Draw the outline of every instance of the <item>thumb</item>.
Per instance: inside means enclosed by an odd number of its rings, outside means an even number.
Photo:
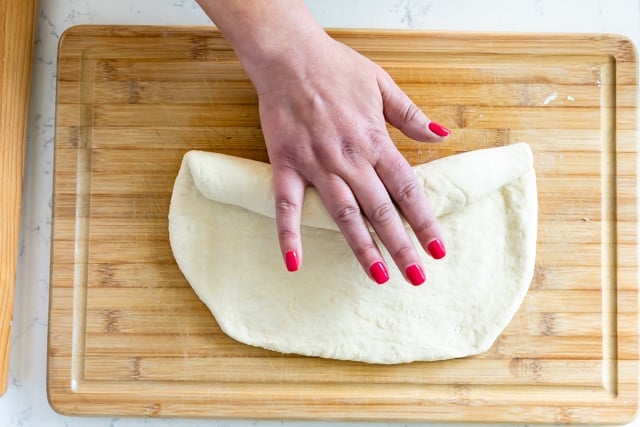
[[[392,125],[397,128],[407,136],[418,141],[428,141],[433,142],[442,140],[450,135],[451,131],[445,127],[429,119],[398,86],[387,73],[384,73],[379,80],[379,86],[381,93],[383,104],[383,113],[387,121]]]

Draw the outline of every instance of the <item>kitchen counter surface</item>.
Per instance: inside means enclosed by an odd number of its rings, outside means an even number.
[[[57,42],[67,27],[79,24],[146,24],[169,25],[208,25],[212,24],[193,0],[41,0],[37,23],[27,155],[25,168],[24,197],[12,345],[9,388],[6,394],[0,398],[0,425],[8,427],[49,426],[118,427],[133,426],[201,426],[222,427],[294,425],[319,426],[386,426],[399,427],[405,424],[306,422],[287,421],[90,418],[67,417],[56,414],[48,404],[46,393],[46,361],[53,160]],[[632,0],[522,0],[517,2],[505,0],[485,0],[481,2],[470,0],[308,0],[307,4],[324,27],[419,29],[454,31],[464,30],[479,31],[616,33],[629,37],[637,47],[640,42],[640,2]],[[629,425],[640,426],[640,419]]]

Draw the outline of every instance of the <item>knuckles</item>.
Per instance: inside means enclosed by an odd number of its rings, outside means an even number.
[[[341,142],[340,146],[341,148],[341,157],[347,161],[349,165],[355,165],[355,166],[364,164],[368,163],[367,154],[362,143],[351,141],[345,141],[347,140]]]
[[[397,212],[394,206],[390,203],[383,203],[376,207],[368,214],[368,218],[374,225],[385,224],[391,222],[397,216]]]
[[[278,238],[280,242],[286,242],[295,241],[299,238],[299,234],[293,230],[289,228],[282,228],[278,229]]]
[[[435,218],[427,218],[422,222],[412,227],[416,235],[420,236],[427,235],[431,236],[433,233],[433,229],[436,224]]]
[[[332,216],[338,225],[345,225],[352,224],[353,222],[361,219],[361,211],[359,206],[351,204],[345,204],[347,205],[338,206],[334,211]]]
[[[400,247],[394,250],[391,254],[393,259],[397,260],[406,259],[412,259],[413,257],[414,248],[411,246],[400,246]]]
[[[404,106],[404,110],[402,112],[402,119],[403,123],[410,123],[420,118],[422,114],[421,110],[414,104],[414,103],[410,102]]]
[[[415,200],[418,196],[418,192],[422,191],[417,181],[415,180],[410,180],[400,185],[397,192],[393,196],[397,203],[401,204],[406,203],[410,203]]]
[[[301,209],[300,205],[285,197],[278,197],[275,202],[276,213],[281,215],[285,215],[296,212]]]
[[[359,258],[366,257],[368,253],[375,252],[378,250],[377,246],[372,241],[369,242],[352,248],[353,251],[356,257]]]

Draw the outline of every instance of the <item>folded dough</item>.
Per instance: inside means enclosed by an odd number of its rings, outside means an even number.
[[[280,352],[385,364],[458,358],[486,351],[506,326],[520,306],[532,278],[535,258],[537,222],[537,196],[532,154],[528,144],[520,144],[474,151],[452,156],[414,167],[414,171],[427,194],[444,232],[447,256],[436,262],[420,249],[427,274],[427,283],[419,287],[411,287],[383,251],[389,265],[390,281],[379,287],[366,276],[313,188],[307,188],[302,219],[304,263],[298,272],[290,273],[285,270],[277,242],[271,168],[268,164],[212,153],[192,151],[185,155],[174,186],[169,215],[170,242],[177,263],[196,293],[212,312],[223,331],[238,341]]]

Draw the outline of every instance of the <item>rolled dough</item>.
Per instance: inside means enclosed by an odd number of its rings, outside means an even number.
[[[459,358],[488,350],[519,308],[532,278],[535,258],[537,223],[537,194],[532,152],[526,143],[474,151],[452,156],[414,167],[414,171],[427,194],[444,232],[448,255],[437,262],[421,251],[427,274],[427,283],[420,287],[411,287],[389,260],[390,281],[379,287],[366,276],[313,188],[307,189],[302,220],[302,235],[306,261],[298,272],[289,274],[284,267],[276,237],[271,168],[268,164],[208,152],[192,151],[185,155],[174,186],[169,215],[170,242],[177,263],[196,293],[212,312],[223,331],[238,341],[280,352],[384,364]]]

